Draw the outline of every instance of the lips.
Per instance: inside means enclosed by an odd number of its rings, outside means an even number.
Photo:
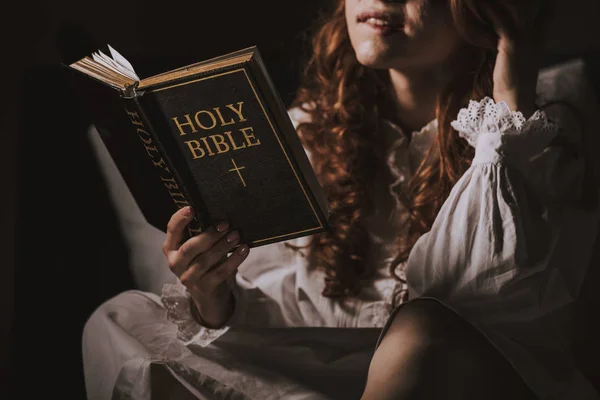
[[[356,19],[359,24],[365,24],[379,33],[384,34],[389,34],[400,31],[404,28],[404,24],[400,15],[382,11],[367,11],[359,14]]]

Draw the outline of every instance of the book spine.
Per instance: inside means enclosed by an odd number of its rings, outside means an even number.
[[[149,120],[145,114],[137,98],[123,98],[125,111],[130,122],[135,131],[138,138],[154,167],[157,173],[157,177],[161,182],[169,196],[173,202],[173,214],[176,210],[190,205],[196,214],[193,219],[188,225],[186,230],[187,238],[193,237],[204,230],[203,224],[197,217],[198,205],[194,203],[181,178],[176,169],[175,169]]]

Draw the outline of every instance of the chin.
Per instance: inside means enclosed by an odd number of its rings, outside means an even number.
[[[392,68],[398,61],[398,52],[393,52],[388,48],[382,48],[382,46],[375,46],[371,44],[363,44],[355,48],[355,52],[357,60],[360,64],[366,67],[377,69]]]
[[[376,69],[401,69],[402,67],[406,67],[411,64],[409,60],[404,59],[396,54],[394,55],[385,53],[363,52],[356,52],[356,57],[358,62],[362,65],[369,68]]]

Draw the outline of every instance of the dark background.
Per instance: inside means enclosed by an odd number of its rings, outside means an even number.
[[[293,1],[267,0],[222,2],[171,0],[160,3],[144,1],[108,0],[101,2],[62,0],[51,2],[15,2],[5,14],[8,23],[2,24],[4,81],[0,168],[3,173],[1,215],[7,236],[0,241],[4,262],[0,279],[0,344],[2,390],[11,384],[13,391],[2,399],[30,399],[56,396],[67,399],[85,399],[80,351],[82,328],[87,318],[102,301],[134,285],[127,268],[127,252],[116,223],[116,218],[86,135],[90,119],[74,93],[61,62],[71,62],[108,43],[129,59],[142,77],[252,45],[258,45],[274,81],[286,103],[291,101],[306,54],[305,34],[326,2],[314,0]],[[561,24],[553,36],[553,50],[548,52],[546,63],[584,54],[595,66],[598,47],[580,37],[598,37],[598,14],[582,13],[587,19],[576,16],[577,9],[598,0],[561,1],[562,6],[555,12]]]
[[[15,96],[12,103],[11,119],[14,135],[9,138],[16,154],[11,161],[16,169],[14,211],[9,217],[15,222],[15,311],[13,315],[8,369],[13,392],[2,399],[31,399],[57,396],[62,399],[85,399],[81,358],[81,336],[84,323],[93,310],[106,299],[134,286],[127,264],[128,254],[117,225],[116,218],[86,134],[90,120],[77,97],[62,63],[70,63],[109,43],[131,61],[139,75],[143,77],[257,44],[284,102],[289,103],[296,87],[305,51],[304,32],[318,13],[322,2],[312,0],[297,2],[267,0],[230,2],[169,0],[161,3],[142,1],[114,1],[91,2],[63,1],[14,5],[19,10],[12,17],[23,19],[5,34],[9,42],[17,40],[10,49],[18,65],[12,72]]]

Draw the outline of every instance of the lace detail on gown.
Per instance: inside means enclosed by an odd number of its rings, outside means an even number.
[[[459,112],[456,120],[451,123],[452,127],[458,131],[460,136],[467,140],[471,146],[476,147],[478,136],[482,133],[503,133],[513,129],[520,130],[526,121],[521,112],[512,112],[506,102],[495,103],[493,99],[486,97],[478,102],[471,99],[467,108],[462,108]]]
[[[395,278],[390,277],[377,283],[377,289],[381,296],[382,301],[376,301],[364,304],[358,316],[358,327],[383,327],[394,309],[403,303],[408,300],[408,289],[405,272],[406,262],[396,267],[396,275],[400,277],[400,281]],[[385,267],[389,270],[389,260]]]
[[[432,120],[420,130],[413,133],[409,143],[407,144],[409,138],[404,134],[400,128],[390,122],[386,121],[388,129],[394,131],[397,136],[391,144],[387,152],[387,159],[386,161],[394,180],[389,186],[390,192],[393,194],[397,187],[405,183],[412,175],[410,156],[412,156],[422,160],[429,149],[435,132],[437,132],[438,124],[437,120]]]
[[[406,222],[409,216],[401,200],[404,186],[413,175],[414,171],[425,158],[438,130],[438,120],[434,119],[408,137],[397,125],[385,120],[387,128],[394,138],[390,143],[387,153],[386,161],[393,180],[388,187],[389,193],[394,199],[396,207],[397,229],[407,230]],[[408,300],[408,287],[405,274],[406,262],[396,266],[395,274],[402,280],[390,279],[390,285],[381,289],[382,297],[388,299],[384,304],[373,310],[372,319],[374,326],[383,326],[393,309]],[[389,264],[395,255],[395,244],[390,254],[391,258],[387,260],[385,269],[389,271]]]
[[[165,284],[162,290],[161,301],[166,310],[167,319],[177,326],[177,335],[179,339],[187,343],[192,341],[201,345],[206,345],[218,338],[229,329],[229,325],[218,329],[210,329],[202,326],[193,318],[191,310],[190,295],[182,284]]]
[[[406,269],[407,263],[405,262],[396,267],[395,273],[401,280],[398,287],[393,295],[393,303],[394,307],[395,307],[407,301],[409,297],[407,280],[406,275]]]
[[[483,161],[493,162],[500,158],[506,158],[514,165],[522,167],[535,155],[540,153],[556,136],[559,131],[559,127],[549,119],[544,111],[538,110],[526,121],[521,112],[511,111],[506,102],[495,103],[493,99],[486,97],[480,101],[470,101],[468,107],[460,110],[456,120],[451,122],[452,127],[458,131],[459,135],[467,140],[470,145],[477,149],[473,165]]]

